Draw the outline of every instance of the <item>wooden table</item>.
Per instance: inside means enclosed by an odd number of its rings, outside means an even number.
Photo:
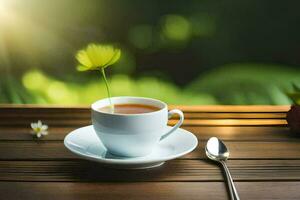
[[[72,154],[63,146],[63,138],[72,130],[90,124],[90,110],[85,107],[78,108],[18,106],[2,105],[0,109],[0,199],[56,199],[103,199],[107,200],[164,199],[185,199],[189,200],[210,199],[228,199],[227,192],[220,167],[206,159],[204,149],[207,139],[212,136],[218,137],[225,141],[231,152],[230,159],[228,163],[240,195],[241,199],[300,199],[300,138],[290,133],[287,127],[285,117],[289,106],[170,106],[181,108],[185,113],[186,119],[183,128],[192,132],[199,138],[199,145],[195,151],[181,158],[168,162],[159,168],[133,171],[107,169],[96,163],[83,160]],[[50,135],[40,140],[34,140],[30,134],[30,123],[39,119],[48,124],[50,128]],[[172,119],[169,124],[174,124],[177,119]]]

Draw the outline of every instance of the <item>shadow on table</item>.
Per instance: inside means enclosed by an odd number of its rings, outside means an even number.
[[[170,180],[170,177],[172,177],[172,172],[176,171],[177,172],[184,169],[183,165],[185,160],[178,160],[170,161],[161,166],[153,168],[147,169],[137,169],[133,170],[127,169],[119,169],[111,168],[111,166],[101,164],[89,161],[82,161],[77,162],[80,163],[71,169],[71,173],[72,179],[77,179],[81,181],[93,181],[97,182],[112,181],[112,182],[116,181],[120,182],[143,181],[158,181]],[[175,164],[170,164],[170,162],[178,162]]]

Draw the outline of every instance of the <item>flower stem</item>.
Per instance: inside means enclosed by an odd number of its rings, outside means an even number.
[[[103,76],[104,81],[106,86],[107,91],[110,104],[112,110],[113,112],[113,108],[114,108],[111,100],[111,96],[109,87],[108,83],[104,69],[105,68],[101,68],[101,72]]]

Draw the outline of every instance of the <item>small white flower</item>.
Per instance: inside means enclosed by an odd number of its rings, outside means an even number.
[[[37,138],[41,138],[40,137],[48,134],[48,130],[47,132],[48,126],[46,124],[42,124],[42,123],[39,119],[37,123],[31,123],[31,127],[32,129],[31,134],[36,136]]]

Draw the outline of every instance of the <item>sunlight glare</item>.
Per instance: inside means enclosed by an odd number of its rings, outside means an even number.
[[[9,1],[5,0],[0,0],[0,23],[3,22],[5,22],[11,13],[9,3]]]

